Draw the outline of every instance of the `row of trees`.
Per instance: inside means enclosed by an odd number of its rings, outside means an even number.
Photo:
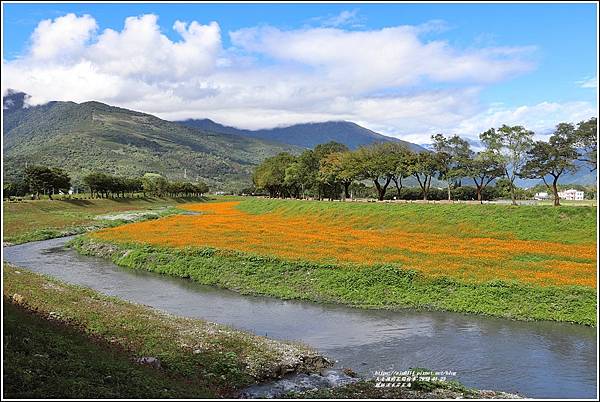
[[[137,177],[131,178],[115,176],[104,173],[92,173],[84,176],[83,181],[90,190],[92,197],[124,197],[127,193],[131,195],[142,192],[144,196],[151,195],[160,197],[165,196],[177,197],[186,196],[201,196],[209,191],[209,186],[205,183],[200,181],[196,182],[170,181],[158,174],[154,173],[147,173],[142,178]]]
[[[25,169],[23,179],[17,182],[7,183],[4,187],[4,191],[5,195],[12,196],[23,195],[30,191],[38,200],[41,194],[48,195],[51,200],[53,195],[62,192],[67,192],[71,186],[71,180],[69,175],[63,170],[59,168],[51,168],[43,166],[29,166]]]
[[[463,180],[470,178],[475,186],[477,199],[481,201],[484,190],[495,179],[503,178],[508,185],[511,199],[514,205],[517,198],[515,181],[518,177],[540,179],[553,191],[555,205],[559,205],[557,181],[566,172],[573,172],[578,169],[577,160],[588,163],[591,170],[596,170],[597,128],[596,118],[576,124],[560,123],[547,141],[534,141],[534,133],[521,126],[506,126],[488,130],[478,136],[484,148],[478,152],[473,151],[467,141],[456,135],[449,137],[439,134],[432,136],[433,151],[414,152],[402,144],[390,142],[361,147],[353,151],[341,144],[333,142],[320,145],[297,156],[285,152],[267,159],[254,170],[253,180],[255,186],[268,192],[271,197],[306,197],[307,193],[320,198],[349,198],[349,187],[356,182],[372,182],[379,200],[383,200],[392,182],[399,197],[402,191],[404,178],[413,177],[419,185],[422,199],[427,200],[431,190],[432,179],[436,178],[447,183],[447,200],[452,198],[452,187],[459,187]]]
[[[94,172],[83,177],[83,183],[88,187],[92,197],[104,198],[111,197],[125,197],[127,193],[131,196],[138,193],[160,197],[165,196],[178,197],[201,196],[209,191],[208,185],[200,181],[195,182],[171,181],[158,174],[148,173],[141,177],[122,177],[104,173]],[[28,193],[39,199],[41,194],[48,195],[51,200],[53,194],[61,193],[66,194],[71,190],[71,178],[64,170],[57,168],[51,168],[43,166],[29,166],[25,169],[23,179],[18,181],[5,183],[3,187],[5,196],[23,196]]]

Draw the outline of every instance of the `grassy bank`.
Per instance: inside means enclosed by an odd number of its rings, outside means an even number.
[[[359,203],[332,203],[312,201],[251,200],[195,204],[183,206],[201,215],[174,216],[150,222],[142,222],[99,231],[92,235],[98,239],[126,243],[147,244],[177,248],[194,247],[210,247],[276,257],[292,261],[307,261],[337,265],[356,264],[363,266],[386,264],[417,271],[431,278],[451,278],[466,283],[478,284],[498,280],[545,286],[573,286],[596,287],[595,208],[566,208],[556,212],[552,208],[468,205],[436,205],[418,204],[395,205]]]
[[[96,219],[99,215],[144,210],[161,210],[162,215],[168,214],[166,208],[173,207],[188,202],[198,202],[203,200],[198,198],[160,198],[147,197],[143,198],[89,199],[71,199],[41,200],[14,202],[3,202],[4,225],[3,230],[5,242],[16,244],[82,233],[91,230],[119,225],[125,221],[102,219]]]
[[[209,389],[180,379],[171,378],[154,369],[136,364],[126,355],[103,343],[93,340],[76,330],[63,324],[48,320],[37,314],[11,303],[4,299],[4,376],[3,381],[4,397],[21,399],[36,398],[207,398],[216,396]]]
[[[275,213],[288,217],[307,217],[336,222],[348,222],[350,226],[371,229],[401,228],[409,233],[450,234],[460,237],[483,237],[501,239],[552,241],[568,244],[594,243],[597,221],[597,209],[592,206],[576,208],[567,205],[559,208],[548,205],[524,205],[516,207],[509,205],[481,204],[446,204],[351,202],[319,202],[291,200],[246,198],[236,208],[240,210],[255,215]],[[565,233],[566,226],[570,229]]]
[[[413,270],[402,269],[392,265],[339,265],[287,260],[274,257],[266,257],[240,252],[197,247],[177,248],[103,241],[87,236],[76,240],[72,243],[80,253],[109,258],[120,266],[151,271],[191,279],[203,284],[214,285],[247,294],[267,295],[285,299],[300,299],[330,303],[338,303],[367,308],[418,308],[480,314],[522,320],[548,320],[570,322],[596,326],[596,289],[578,286],[540,286],[525,284],[514,281],[491,281],[477,284],[465,283],[449,278],[432,278]]]
[[[192,390],[204,390],[205,394],[224,396],[250,384],[278,377],[287,372],[300,371],[317,371],[329,363],[315,352],[302,345],[275,341],[200,320],[178,317],[145,307],[102,295],[92,290],[71,285],[4,264],[4,297],[24,310],[34,312],[40,317],[59,323],[86,335],[87,340],[119,352],[131,361],[149,356],[159,362],[161,374],[175,381],[193,383]],[[39,366],[32,362],[33,357],[24,355],[19,343],[15,343],[11,361],[15,374],[12,380],[13,387],[9,393],[20,394],[25,383],[36,384],[43,388],[47,382],[37,376]],[[70,342],[69,337],[60,336],[61,339],[41,334],[38,343]],[[99,368],[94,366],[101,363],[90,362],[91,367],[82,367],[82,390],[86,387],[86,375]],[[61,372],[51,372],[48,377],[61,377]],[[108,365],[124,363],[123,358]],[[143,384],[149,378],[139,378]],[[71,356],[74,362],[78,360],[78,356]],[[128,389],[133,383],[122,385]],[[117,392],[118,388],[110,388],[112,392]],[[79,349],[87,347],[81,344]],[[85,366],[85,360],[79,364]]]

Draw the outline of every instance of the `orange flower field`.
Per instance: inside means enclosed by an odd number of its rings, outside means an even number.
[[[276,211],[262,214],[250,214],[237,209],[238,201],[185,205],[186,210],[202,212],[198,215],[178,215],[101,230],[92,235],[97,238],[117,242],[133,242],[175,247],[205,246],[284,258],[335,263],[356,263],[360,264],[393,263],[405,268],[417,270],[429,276],[448,276],[467,282],[483,282],[493,280],[512,280],[541,285],[578,285],[596,288],[596,243],[580,244],[566,244],[558,242],[477,237],[476,232],[469,237],[430,233],[408,232],[396,227],[373,229],[360,228],[360,218],[344,219],[335,217],[328,221],[306,214],[299,216],[287,216]]]

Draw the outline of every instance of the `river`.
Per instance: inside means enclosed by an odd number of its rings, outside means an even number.
[[[350,367],[360,374],[369,377],[376,371],[406,370],[412,367],[421,367],[437,371],[457,372],[455,379],[470,387],[503,391],[536,398],[596,398],[597,363],[596,328],[553,322],[524,322],[455,313],[408,310],[396,311],[358,309],[344,306],[241,295],[234,292],[198,284],[188,280],[122,268],[105,259],[83,256],[63,246],[71,238],[59,238],[4,248],[4,260],[32,271],[51,275],[66,282],[90,287],[102,293],[149,306],[178,315],[205,319],[281,340],[296,340],[312,346],[327,356],[338,361],[337,367]]]

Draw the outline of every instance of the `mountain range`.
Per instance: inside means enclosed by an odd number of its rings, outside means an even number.
[[[363,145],[367,145],[379,142],[396,142],[404,144],[410,149],[416,151],[423,151],[424,148],[416,144],[380,134],[349,121],[332,121],[317,123],[306,123],[269,129],[253,130],[241,129],[223,125],[208,119],[191,119],[177,122],[183,125],[204,130],[248,137],[289,144],[307,148],[313,148],[319,144],[333,141],[345,144],[351,149],[355,149]]]
[[[10,90],[3,99],[3,147],[5,180],[14,180],[19,177],[27,164],[38,164],[61,167],[69,172],[75,184],[80,183],[83,176],[92,171],[102,171],[118,175],[133,176],[151,172],[159,173],[171,179],[203,179],[214,189],[231,189],[249,185],[252,169],[263,160],[280,152],[297,154],[322,142],[335,141],[344,143],[351,148],[382,141],[395,141],[404,143],[412,149],[423,149],[416,145],[379,134],[350,122],[309,123],[274,129],[253,131],[224,126],[210,120],[189,120],[185,122],[170,122],[152,115],[117,107],[94,101],[80,103],[56,101],[36,106],[26,106],[27,95]]]
[[[227,188],[250,184],[251,169],[265,158],[283,152],[300,153],[301,147],[224,133],[217,133],[187,127],[147,114],[111,106],[97,102],[50,102],[44,105],[28,107],[5,107],[3,117],[4,129],[3,138],[4,170],[5,180],[15,179],[23,170],[27,164],[39,164],[64,168],[70,173],[76,183],[86,174],[92,171],[102,171],[119,175],[133,176],[151,172],[160,173],[171,179],[203,179],[214,188]]]
[[[263,130],[249,130],[225,126],[208,119],[174,122],[164,120],[152,115],[92,101],[80,103],[56,101],[36,106],[26,106],[27,94],[11,91],[3,99],[3,148],[5,181],[15,180],[19,177],[27,164],[38,164],[63,168],[69,172],[75,184],[80,184],[83,176],[93,170],[127,176],[138,176],[148,172],[159,173],[171,179],[188,180],[203,179],[214,189],[238,189],[251,183],[250,179],[253,168],[266,158],[281,152],[298,154],[304,150],[329,141],[341,142],[352,149],[377,142],[388,141],[399,142],[416,151],[424,151],[426,147],[379,134],[351,122],[339,121],[300,124]],[[596,174],[583,166],[579,171],[561,178],[561,183],[591,184],[596,182]],[[518,185],[529,186],[538,182],[528,181]]]

